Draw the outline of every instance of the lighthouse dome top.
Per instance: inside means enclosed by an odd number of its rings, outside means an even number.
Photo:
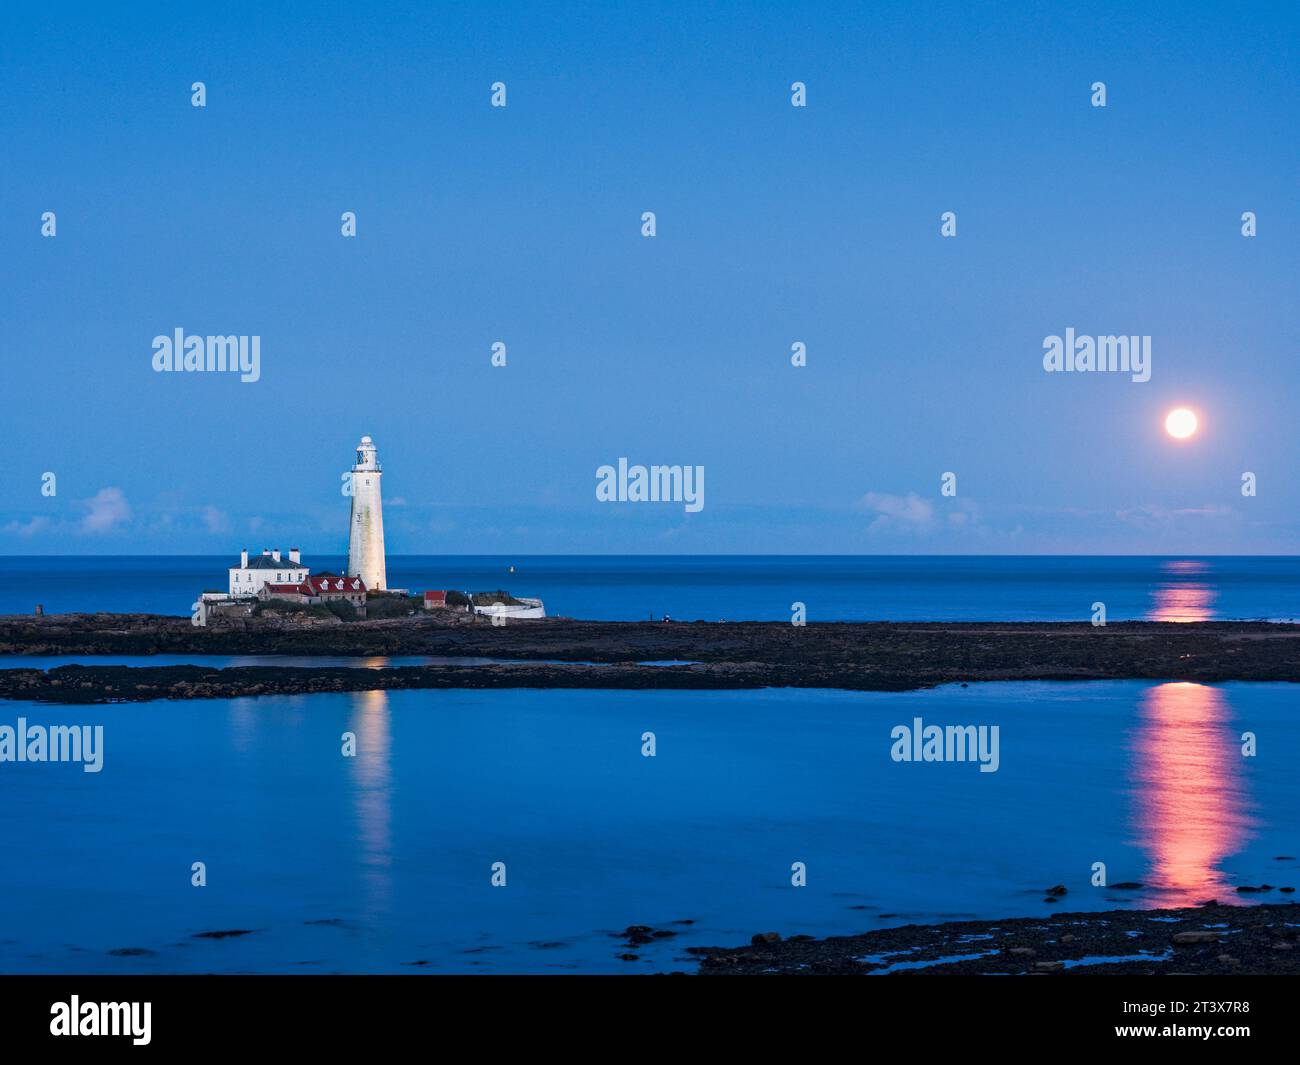
[[[357,446],[356,451],[356,462],[353,468],[353,472],[379,472],[381,467],[377,460],[377,451],[370,436],[365,434]]]

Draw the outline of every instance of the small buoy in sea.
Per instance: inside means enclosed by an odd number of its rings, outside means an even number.
[[[509,568],[509,572],[513,574],[515,572],[515,568],[512,564]]]

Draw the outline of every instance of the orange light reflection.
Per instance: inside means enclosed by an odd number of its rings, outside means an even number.
[[[1198,684],[1181,682],[1160,684],[1148,690],[1139,709],[1139,724],[1132,747],[1137,840],[1151,863],[1146,900],[1151,906],[1190,906],[1214,897],[1225,902],[1237,899],[1220,866],[1223,859],[1241,850],[1252,834],[1253,821],[1248,812],[1249,804],[1239,756],[1238,737],[1230,724],[1231,710],[1221,689]]]
[[[1209,569],[1205,562],[1197,560],[1172,560],[1161,565],[1162,581],[1154,590],[1154,604],[1148,616],[1152,621],[1189,622],[1209,620],[1213,618],[1212,606],[1215,596],[1213,587],[1198,578]]]

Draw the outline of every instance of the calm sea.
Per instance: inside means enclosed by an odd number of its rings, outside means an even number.
[[[829,935],[906,923],[1131,906],[1293,898],[1278,892],[1239,897],[1236,885],[1300,886],[1300,740],[1291,685],[1103,683],[1000,683],[905,694],[778,690],[751,692],[422,691],[82,707],[0,704],[0,722],[103,723],[105,768],[93,775],[74,765],[0,764],[0,971],[641,972],[692,968],[685,946],[746,943],[756,931]],[[894,763],[889,756],[891,728],[914,721],[999,725],[1000,769],[982,774],[974,763]],[[608,934],[635,923],[678,931],[622,962],[625,945]],[[1095,862],[1105,862],[1108,882],[1141,881],[1139,893],[1091,886]],[[1259,755],[1243,759],[1239,736],[1248,729],[1259,737]],[[1043,889],[1061,883],[1070,892],[1060,904],[1045,903]],[[190,886],[194,861],[206,862],[207,887]],[[251,934],[212,941],[195,934],[234,928]],[[357,757],[340,756],[342,733],[357,735]],[[792,863],[805,863],[807,886],[791,886]],[[644,732],[656,733],[657,756],[642,757]],[[506,886],[490,884],[495,862],[505,863]],[[1153,948],[1167,945],[1153,924]]]
[[[756,931],[832,935],[906,923],[1102,908],[1289,899],[1289,893],[1237,894],[1237,885],[1300,886],[1300,738],[1290,684],[993,683],[909,693],[768,690],[756,692],[417,691],[77,707],[0,702],[0,722],[103,725],[104,770],[92,775],[71,764],[0,763],[0,971],[642,972],[692,968],[685,946],[745,943]],[[805,602],[811,620],[871,618],[1081,619],[1101,600],[1112,617],[1292,618],[1298,611],[1298,559],[683,558],[391,559],[390,581],[413,588],[497,589],[544,597],[550,612],[597,618],[788,618],[792,601]],[[0,611],[141,610],[185,614],[196,590],[223,585],[225,559],[7,559],[0,560]],[[1000,768],[987,774],[971,763],[895,763],[889,756],[894,726],[923,723],[999,726]],[[677,931],[621,961],[626,945],[609,934],[634,923]],[[1095,863],[1104,863],[1108,882],[1141,881],[1136,893],[1092,886]],[[207,886],[191,887],[192,863],[206,863]],[[1067,886],[1063,902],[1045,903],[1044,887]],[[791,885],[793,863],[807,867],[807,886]],[[1244,732],[1258,736],[1257,754],[1243,757]],[[344,733],[356,735],[356,757],[341,755]],[[237,929],[249,934],[213,940],[197,933]],[[642,756],[644,733],[656,734],[656,756]],[[490,883],[499,861],[507,884]]]
[[[1087,620],[1095,602],[1105,603],[1108,619],[1294,619],[1300,616],[1300,557],[1160,557],[660,556],[549,556],[545,557],[397,556],[389,558],[389,584],[410,589],[504,590],[544,599],[549,614],[604,620],[635,620],[666,615],[682,620],[789,620],[794,602],[805,603],[808,620]],[[0,613],[29,613],[39,603],[48,611],[142,611],[186,616],[200,591],[227,589],[228,557],[0,557]],[[336,555],[305,558],[314,569],[339,571],[347,560]]]

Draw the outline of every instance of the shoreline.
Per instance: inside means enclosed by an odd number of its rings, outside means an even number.
[[[1064,912],[1042,916],[908,925],[822,939],[805,936],[771,939],[776,933],[756,934],[749,946],[685,948],[699,963],[698,975],[1100,975],[1104,974],[1177,975],[1300,974],[1300,929],[1294,925],[1300,909],[1294,902],[1236,906],[1208,900],[1197,907]]]
[[[1140,680],[1155,683],[1187,683],[1186,678],[1146,675],[1139,677],[1098,677],[1042,674],[1020,677],[973,677],[968,680],[912,683],[891,676],[874,683],[859,677],[831,678],[822,683],[783,682],[783,678],[761,667],[606,665],[492,665],[468,666],[408,666],[387,668],[242,666],[222,668],[186,665],[153,667],[64,665],[51,670],[0,667],[0,700],[73,705],[419,690],[751,691],[782,688],[820,691],[905,692],[957,685],[1016,682],[1086,683],[1090,681]],[[1190,683],[1296,683],[1289,679],[1227,677]]]
[[[820,623],[799,627],[774,622],[589,622],[551,618],[498,626],[466,615],[329,625],[239,622],[198,628],[182,617],[98,614],[0,617],[0,656],[288,655],[292,656],[490,658],[514,661],[487,665],[337,666],[73,665],[0,669],[0,699],[88,703],[406,689],[568,688],[646,690],[739,690],[780,687],[876,691],[903,691],[990,681],[1138,680],[1209,683],[1237,681],[1300,682],[1300,625],[1268,622],[1123,622],[1095,628],[1086,622]]]

